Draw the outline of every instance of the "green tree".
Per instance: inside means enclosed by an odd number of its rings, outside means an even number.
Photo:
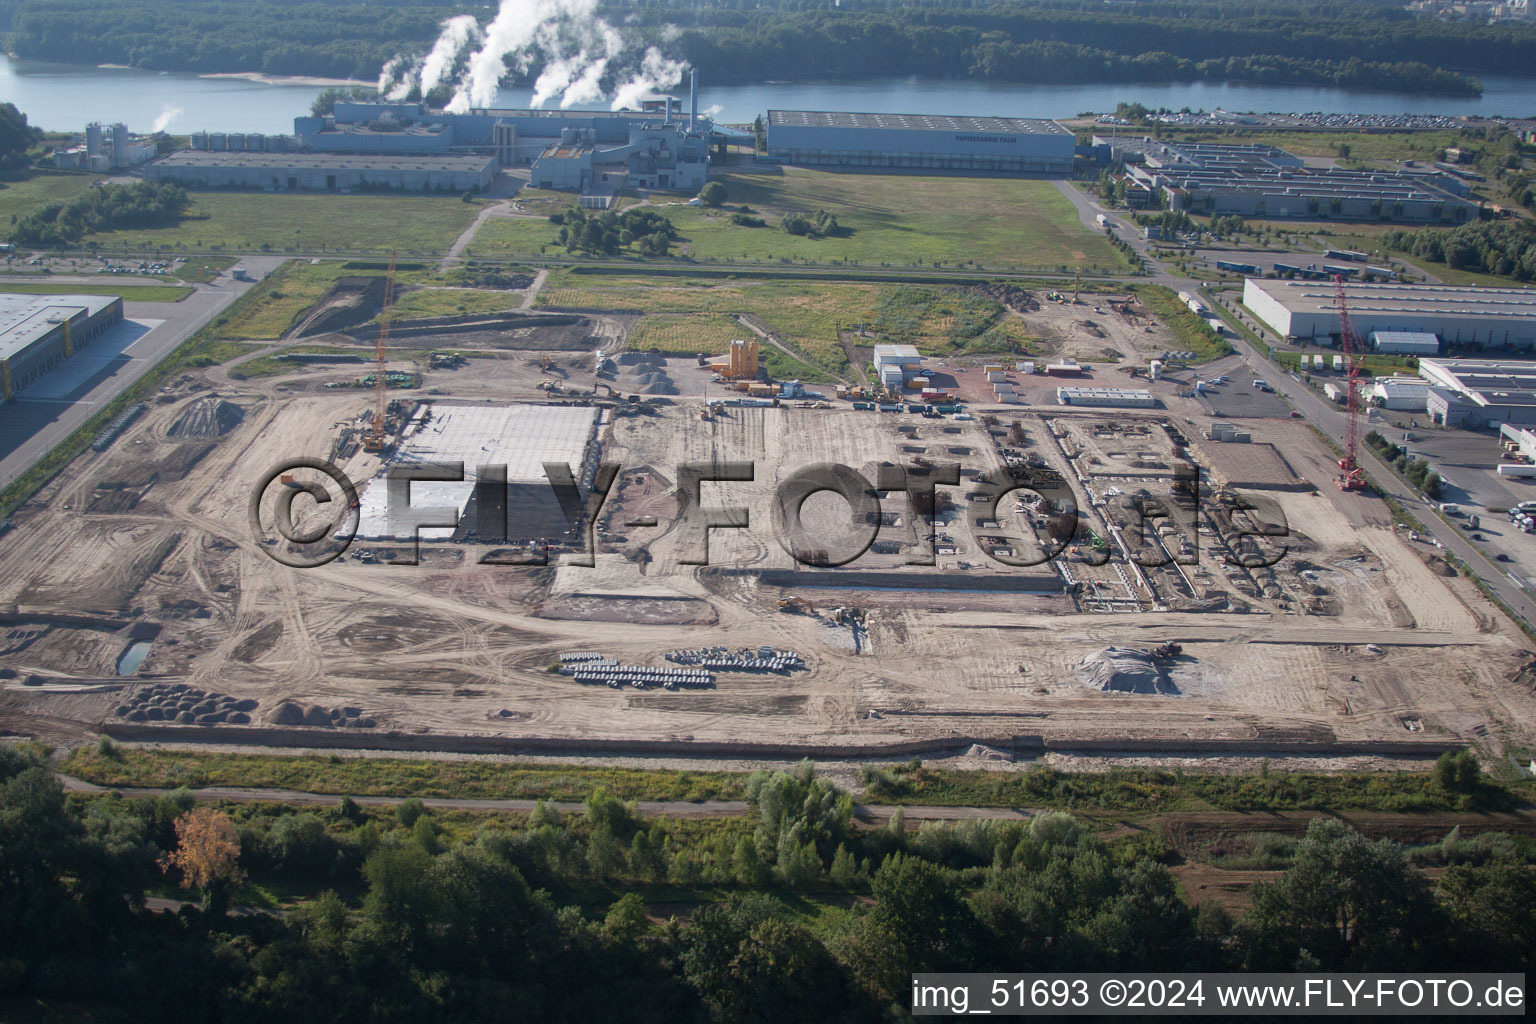
[[[0,102],[0,171],[11,171],[28,165],[28,151],[42,139],[41,131],[29,125],[27,116],[10,102]]]
[[[977,917],[963,897],[955,878],[937,866],[918,857],[894,854],[884,862],[871,881],[875,904],[851,942],[850,953],[856,971],[886,1000],[897,1000],[907,990],[911,973],[961,971],[980,960],[983,931]]]
[[[679,960],[684,978],[708,1008],[712,1018],[725,1024],[791,1021],[837,1021],[849,1018],[862,1005],[845,972],[810,931],[785,919],[781,906],[764,896],[748,896],[698,910],[682,933]]]
[[[728,190],[724,183],[717,180],[706,183],[698,194],[698,198],[706,205],[713,207],[718,207],[725,203],[728,197]]]
[[[1307,957],[1328,971],[1393,969],[1408,970],[1436,963],[1435,940],[1443,930],[1445,920],[1422,875],[1410,867],[1402,851],[1386,840],[1372,842],[1335,819],[1314,819],[1296,849],[1293,865],[1278,882],[1256,886],[1244,927],[1250,936],[1254,969],[1288,969]]]

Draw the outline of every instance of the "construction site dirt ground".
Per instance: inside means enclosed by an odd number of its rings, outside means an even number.
[[[1470,586],[1396,531],[1378,500],[1332,489],[1329,452],[1300,424],[1279,423],[1271,440],[1316,491],[1271,493],[1291,525],[1293,551],[1266,576],[1234,582],[1216,550],[1200,552],[1208,588],[1230,593],[1221,611],[1191,611],[1127,582],[1129,605],[1095,605],[1073,590],[947,589],[941,581],[961,574],[1058,583],[1055,565],[1016,570],[989,560],[967,523],[963,496],[939,520],[953,547],[932,566],[907,566],[919,533],[899,493],[879,537],[897,542],[851,564],[859,586],[772,586],[759,574],[796,568],[773,529],[774,488],[793,471],[828,461],[866,472],[922,456],[995,472],[1014,419],[1026,437],[1019,450],[1063,477],[1085,511],[1098,490],[1135,479],[1083,474],[1060,440],[1074,436],[1096,442],[1102,470],[1132,468],[1125,438],[1146,438],[1153,461],[1169,453],[1159,414],[1107,441],[1094,424],[1137,417],[998,412],[994,423],[802,408],[735,408],[713,422],[700,419],[702,386],[628,416],[602,409],[600,458],[623,467],[598,529],[596,565],[479,565],[483,547],[429,544],[419,566],[366,563],[357,551],[317,569],[284,567],[249,523],[250,493],[267,471],[300,456],[327,459],[340,432],[366,422],[368,394],[316,386],[357,372],[320,368],[242,383],[216,367],[171,383],[107,451],[85,453],[20,509],[0,545],[0,718],[11,731],[83,737],[170,686],[257,704],[248,724],[180,726],[141,721],[147,738],[306,746],[339,743],[453,750],[463,737],[552,744],[566,754],[663,748],[671,756],[773,756],[774,747],[869,758],[923,744],[958,755],[977,742],[1013,757],[1017,737],[1038,737],[1050,756],[1270,755],[1293,748],[1341,760],[1399,743],[1533,745],[1536,711],[1527,641]],[[626,664],[661,666],[669,649],[766,646],[800,652],[807,668],[782,674],[719,671],[714,688],[676,692],[583,685],[549,670],[563,652],[589,649]],[[421,389],[389,397],[466,403],[545,399],[537,352],[515,352],[424,375]],[[748,508],[749,527],[711,531],[709,570],[689,564],[677,510],[677,466],[686,461],[755,463],[753,481],[703,484],[703,504]],[[1111,647],[1144,651],[1171,640],[1183,651],[1160,670],[1177,686],[1158,694],[1096,689],[1083,665]],[[837,500],[819,494],[804,510],[814,536],[859,535]],[[299,725],[269,718],[284,702],[336,712],[327,725]],[[379,470],[377,457],[358,452],[342,462],[359,483]],[[134,675],[117,676],[119,661],[140,644],[150,645]],[[1006,508],[997,529],[1027,532],[1029,517]],[[810,614],[779,612],[779,602],[797,596],[815,605]],[[867,582],[863,573],[902,573],[899,587]],[[673,379],[697,381],[696,371],[673,360]],[[212,392],[239,412],[202,408]]]

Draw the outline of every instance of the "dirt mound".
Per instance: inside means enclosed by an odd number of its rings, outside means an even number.
[[[361,709],[355,707],[327,708],[314,704],[303,707],[292,701],[285,701],[268,713],[267,720],[273,725],[350,728],[373,728],[376,723],[373,718],[361,716]]]
[[[269,722],[276,725],[295,725],[304,724],[305,712],[297,703],[286,701],[269,711],[266,717]]]
[[[167,432],[170,437],[187,439],[220,437],[235,429],[243,421],[244,411],[237,405],[210,395],[192,403],[172,425]]]
[[[382,307],[385,281],[384,276],[349,276],[339,278],[327,293],[301,317],[292,334],[303,337],[339,331],[366,323],[379,313]]]
[[[648,395],[676,395],[680,393],[670,382],[662,381],[661,382],[653,383],[641,389],[641,393]]]
[[[972,291],[999,301],[1012,310],[1021,313],[1038,311],[1041,307],[1031,292],[1010,284],[1000,283],[973,286]]]
[[[1088,655],[1079,661],[1074,672],[1081,682],[1105,692],[1178,694],[1178,690],[1168,678],[1165,671],[1147,651],[1110,646],[1097,653]]]

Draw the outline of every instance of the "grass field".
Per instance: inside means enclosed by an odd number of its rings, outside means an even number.
[[[264,279],[248,293],[249,302],[239,309],[232,309],[215,320],[213,324],[220,338],[239,340],[280,338],[287,332],[299,315],[315,303],[334,283],[336,279],[347,274],[340,263],[329,262],[312,264],[291,261],[284,264]]]
[[[734,171],[713,176],[727,187],[729,208],[746,205],[768,225],[759,229],[730,224],[730,211],[657,203],[652,207],[672,220],[683,236],[678,250],[700,261],[800,261],[900,266],[977,264],[986,268],[1066,268],[1075,264],[1081,252],[1084,269],[1119,272],[1127,267],[1118,253],[1104,238],[1082,227],[1071,204],[1049,181],[836,173],[791,167]],[[538,252],[541,245],[552,243],[557,229],[546,221],[534,219],[492,219],[482,226],[470,252],[488,256]],[[791,236],[777,227],[781,216],[792,210],[812,215],[821,208],[834,215],[845,234],[819,239]]]
[[[93,294],[116,295],[129,302],[178,302],[192,293],[192,288],[178,285],[131,285],[114,283],[103,274],[101,283],[83,284],[49,283],[6,283],[3,290],[8,292],[46,295],[69,294]]]
[[[748,336],[750,332],[731,315],[723,313],[692,313],[688,314],[655,314],[644,316],[630,334],[627,343],[629,349],[685,354],[699,353],[718,354],[725,351],[733,339]]]
[[[1440,788],[1431,772],[1279,773],[1233,774],[1134,769],[1070,773],[1042,767],[1028,772],[936,769],[915,761],[861,770],[864,804],[1051,808],[1077,811],[1160,812],[1199,810],[1267,811],[1300,810],[1432,812],[1475,809],[1503,810],[1532,798],[1536,784],[1483,781],[1474,794],[1450,793]],[[491,762],[476,759],[448,760],[177,751],[119,746],[106,755],[91,747],[78,747],[58,765],[62,773],[100,785],[156,788],[230,786],[283,789],[337,795],[581,800],[600,787],[620,799],[699,801],[744,799],[747,772],[652,770],[576,765]]]
[[[684,800],[743,799],[745,774],[698,771],[653,771],[620,768],[504,763],[475,760],[422,760],[229,754],[118,748],[108,757],[88,748],[78,748],[60,767],[61,772],[99,784],[113,786],[202,788],[212,786],[283,788],[315,793],[382,796],[448,797],[498,799],[531,798],[581,800],[600,787],[620,799]]]
[[[461,288],[445,288],[428,286],[406,290],[397,295],[393,315],[395,319],[454,315],[464,313],[482,313],[501,312],[518,308],[523,300],[520,294],[501,291],[483,291]]]
[[[551,273],[536,305],[638,310],[647,313],[684,314],[709,313],[753,315],[823,371],[839,375],[847,370],[846,356],[837,338],[838,327],[870,318],[879,286],[870,284],[788,280],[665,278],[619,275],[581,274],[568,270]]]
[[[285,263],[256,286],[247,297],[252,299],[213,321],[219,338],[237,340],[269,340],[281,338],[295,323],[300,315],[316,303],[342,276],[383,276],[387,264],[362,265],[333,261],[310,262],[297,260]],[[406,315],[437,315],[461,311],[430,296],[420,300],[411,300],[413,286],[440,279],[429,270],[397,270],[398,301],[395,309],[410,309],[407,299],[421,307]],[[442,290],[471,308],[464,311],[483,311],[486,306],[502,309],[515,307],[521,298],[500,293],[477,293],[469,291]]]
[[[0,181],[0,235],[9,234],[12,217],[22,217],[51,202],[67,201],[87,189],[99,176],[76,173],[38,171],[25,180]]]
[[[924,355],[943,356],[994,353],[1027,353],[1032,340],[1017,317],[1011,316],[1002,302],[964,289],[898,285],[881,287],[877,295],[874,327],[883,340],[916,345]]]
[[[1070,810],[1158,811],[1203,810],[1259,811],[1300,810],[1364,810],[1418,812],[1508,808],[1530,797],[1532,786],[1483,783],[1476,794],[1449,793],[1439,787],[1431,772],[1199,774],[1148,769],[1115,769],[1101,773],[1066,773],[1043,767],[1027,773],[1002,773],[979,770],[934,769],[918,764],[863,772],[867,802],[971,806],[1049,807]]]
[[[87,235],[82,242],[110,249],[161,250],[176,249],[294,252],[398,251],[402,256],[444,253],[477,214],[483,202],[465,203],[457,196],[359,196],[205,192],[193,192],[193,212],[174,227],[124,230]]]

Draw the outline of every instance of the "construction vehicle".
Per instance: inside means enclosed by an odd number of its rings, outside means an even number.
[[[296,482],[292,473],[285,473],[280,475],[280,482],[285,486],[293,488],[300,488],[303,486]]]
[[[363,443],[364,452],[381,453],[385,447],[387,369],[386,368],[386,350],[390,329],[395,288],[396,258],[392,251],[387,271],[380,315],[380,325],[376,336],[375,351],[377,367],[374,376],[376,404],[371,424]]]
[[[803,598],[795,597],[794,598],[782,599],[778,601],[778,610],[783,613],[813,615],[815,614],[815,607],[813,603]]]
[[[1357,492],[1365,489],[1364,475],[1358,461],[1359,439],[1359,376],[1360,368],[1356,350],[1356,343],[1349,317],[1344,288],[1345,276],[1339,273],[1335,276],[1336,296],[1336,307],[1339,317],[1341,344],[1346,363],[1347,389],[1345,419],[1345,454],[1338,462],[1340,473],[1335,482],[1340,490]]]
[[[538,384],[538,389],[550,392],[558,392],[564,390],[564,386],[561,382],[546,378]]]
[[[600,394],[610,398],[619,398],[619,393],[612,387],[604,382],[599,381],[594,383],[593,388],[593,394],[598,395]]]
[[[1150,652],[1152,657],[1159,660],[1168,660],[1177,657],[1182,654],[1182,646],[1176,642],[1168,641],[1156,647]]]
[[[539,360],[539,364],[541,372],[547,372],[556,366],[555,360],[551,357],[547,355],[542,355]]]
[[[700,415],[702,421],[712,421],[715,417],[715,410],[713,406],[706,405],[701,411]]]

